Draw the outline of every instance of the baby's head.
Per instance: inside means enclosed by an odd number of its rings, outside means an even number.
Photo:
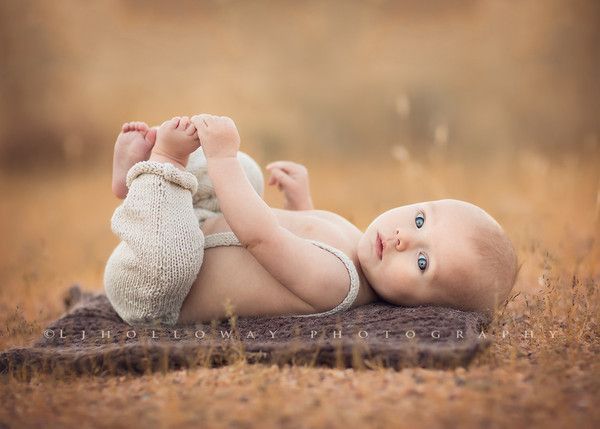
[[[398,207],[381,214],[369,225],[358,244],[358,257],[363,271],[369,282],[378,295],[388,302],[399,305],[437,305],[489,313],[506,299],[515,282],[518,269],[516,254],[510,240],[499,224],[484,210],[470,203],[451,199],[445,199]]]

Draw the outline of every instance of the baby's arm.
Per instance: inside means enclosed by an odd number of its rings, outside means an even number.
[[[344,266],[336,256],[318,247],[280,226],[274,213],[251,186],[236,156],[240,142],[239,135],[233,121],[228,118],[205,115],[197,115],[191,119],[196,126],[202,147],[207,158],[208,172],[220,203],[221,210],[230,227],[240,241],[267,271],[294,294],[318,311],[327,310],[336,306],[346,296],[350,282],[349,276]]]

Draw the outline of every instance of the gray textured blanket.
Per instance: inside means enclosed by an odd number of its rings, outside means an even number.
[[[0,353],[0,373],[29,374],[34,371],[58,374],[109,374],[142,373],[202,365],[209,366],[223,365],[239,359],[254,363],[321,365],[339,367],[369,368],[383,366],[398,368],[408,366],[438,367],[445,368],[468,364],[474,356],[489,343],[478,335],[489,321],[481,314],[436,307],[399,307],[380,302],[359,307],[336,315],[312,318],[274,317],[250,317],[217,322],[173,327],[129,326],[116,314],[105,295],[84,292],[77,286],[72,286],[65,297],[66,313],[47,327],[31,347],[10,349]]]

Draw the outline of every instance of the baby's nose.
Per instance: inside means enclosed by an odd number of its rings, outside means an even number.
[[[395,238],[395,246],[398,251],[403,251],[407,249],[409,245],[409,242],[406,236],[401,236],[400,231],[401,230],[397,229],[396,228],[394,240]]]

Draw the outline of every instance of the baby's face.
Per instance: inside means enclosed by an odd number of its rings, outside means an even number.
[[[474,205],[461,201],[448,199],[414,204],[392,209],[378,216],[368,227],[358,244],[357,252],[362,269],[370,284],[379,295],[388,302],[399,305],[418,305],[423,304],[455,306],[460,307],[462,298],[466,291],[461,288],[473,284],[471,274],[477,271],[477,256],[468,239],[468,231],[478,222],[490,222],[484,211]]]

